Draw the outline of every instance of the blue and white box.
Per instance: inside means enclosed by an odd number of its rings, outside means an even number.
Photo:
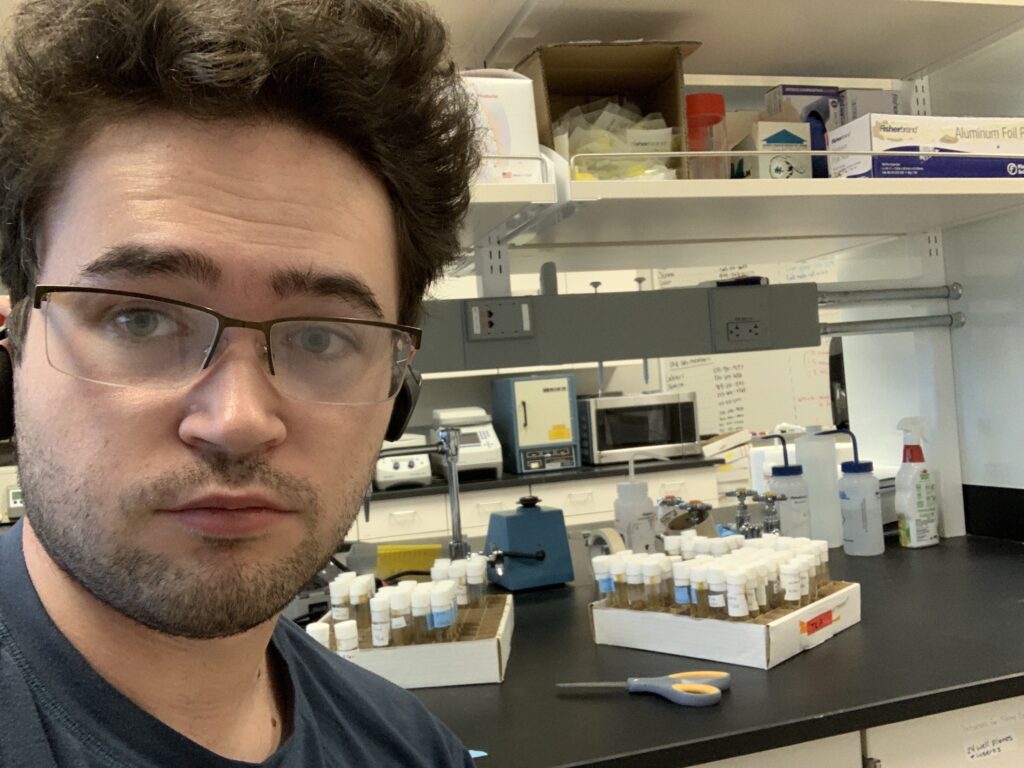
[[[938,178],[961,177],[1024,177],[1024,118],[991,118],[924,116],[903,116],[869,114],[829,133],[829,149],[834,152],[851,151],[878,153],[873,155],[830,155],[829,160],[830,176],[835,177],[895,177]],[[885,152],[936,152],[942,156],[919,155],[884,157]],[[996,157],[972,157],[972,154],[996,155]]]
[[[840,110],[839,89],[833,86],[818,86],[782,84],[765,93],[765,109],[772,115],[793,114],[810,126],[810,148],[816,150],[824,150],[826,146],[826,132],[842,125]],[[827,159],[823,157],[816,157],[811,162],[814,177],[827,178],[829,174]]]
[[[794,152],[806,152],[811,149],[811,127],[806,123],[758,121],[752,125],[750,134],[736,146],[735,150],[771,151],[772,155],[738,155],[734,161],[731,176],[735,178],[763,178],[784,179],[812,177],[811,156],[805,155],[788,154]]]

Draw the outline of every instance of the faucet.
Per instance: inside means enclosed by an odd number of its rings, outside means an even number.
[[[398,447],[384,449],[378,454],[378,459],[429,453],[440,454],[444,459],[448,486],[452,536],[449,542],[449,554],[452,559],[465,559],[471,551],[468,541],[462,534],[457,463],[460,445],[460,432],[458,428],[441,426],[438,430],[438,442],[432,446],[420,446]],[[365,520],[369,521],[370,501],[372,486],[372,481],[364,497],[363,509]]]

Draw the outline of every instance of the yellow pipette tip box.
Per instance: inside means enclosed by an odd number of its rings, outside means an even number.
[[[402,571],[430,571],[434,560],[441,557],[442,544],[415,544],[413,545],[379,545],[377,549],[376,572],[379,577],[386,577]]]

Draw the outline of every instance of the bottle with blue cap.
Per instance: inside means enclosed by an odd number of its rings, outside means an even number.
[[[884,542],[878,480],[873,473],[873,462],[860,460],[856,438],[850,430],[833,430],[818,434],[849,434],[853,443],[854,460],[841,463],[842,475],[838,484],[841,512],[843,520],[843,546],[845,554],[853,556],[872,556],[884,554]]]
[[[779,518],[781,533],[788,537],[811,537],[811,529],[808,485],[803,475],[802,465],[789,463],[786,439],[780,434],[766,435],[766,439],[777,439],[782,443],[784,465],[772,467],[769,485],[771,490],[781,499],[778,503]]]

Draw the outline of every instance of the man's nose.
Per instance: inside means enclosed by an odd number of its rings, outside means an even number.
[[[219,341],[210,364],[197,382],[190,387],[186,396],[188,409],[179,426],[179,436],[187,444],[201,450],[208,450],[235,456],[243,456],[264,453],[282,442],[286,434],[282,411],[285,401],[272,382],[268,371],[262,334],[241,329],[229,329]]]

